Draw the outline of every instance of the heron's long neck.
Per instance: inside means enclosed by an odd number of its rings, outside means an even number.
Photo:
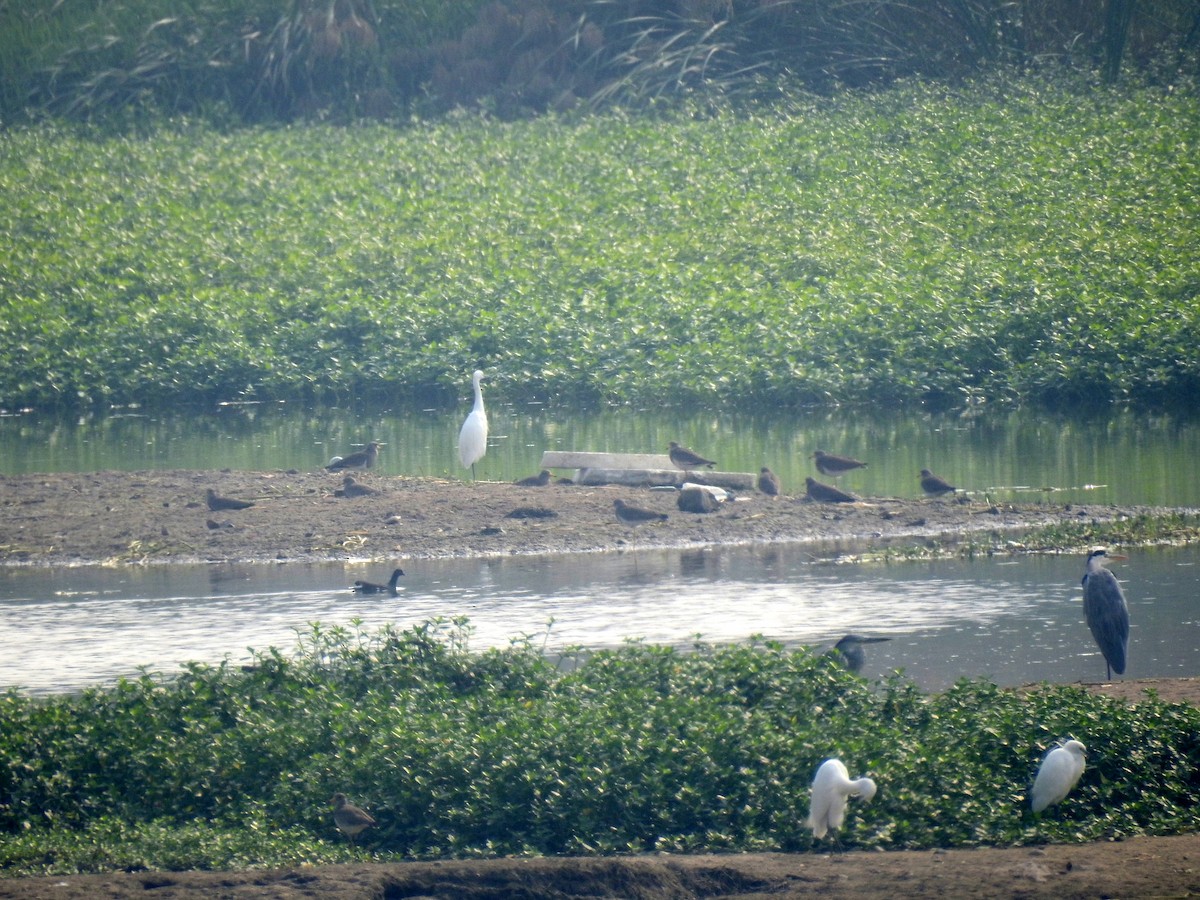
[[[484,414],[484,404],[480,382],[476,379],[473,384],[474,394],[474,399],[473,412]]]

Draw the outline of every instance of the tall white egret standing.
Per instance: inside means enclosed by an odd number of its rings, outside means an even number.
[[[815,839],[823,838],[828,831],[837,831],[843,825],[849,797],[855,796],[867,802],[873,798],[877,790],[875,782],[866,776],[851,780],[845,765],[839,760],[832,757],[821,764],[812,783],[809,815],[805,825],[812,829]]]
[[[1069,740],[1049,751],[1043,759],[1034,781],[1030,795],[1032,811],[1039,814],[1046,808],[1063,800],[1078,781],[1084,771],[1086,747],[1078,740]]]
[[[474,406],[461,427],[458,443],[459,458],[463,467],[471,469],[473,481],[475,478],[475,463],[485,456],[487,447],[488,425],[481,387],[481,381],[484,377],[482,371],[476,369],[472,378]]]
[[[1107,680],[1111,680],[1114,671],[1119,675],[1125,673],[1130,625],[1127,603],[1116,577],[1103,566],[1107,560],[1125,560],[1124,556],[1110,555],[1103,549],[1096,549],[1091,552],[1087,559],[1086,570],[1082,580],[1084,611],[1087,624],[1106,661]]]

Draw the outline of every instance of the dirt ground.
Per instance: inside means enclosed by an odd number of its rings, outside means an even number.
[[[853,504],[810,503],[798,497],[747,496],[706,514],[680,512],[673,494],[630,488],[559,485],[529,488],[362,474],[354,478],[378,493],[352,499],[337,495],[343,478],[323,472],[147,472],[0,476],[0,565],[38,566],[300,561],[371,559],[402,564],[405,559],[528,553],[563,553],[778,542],[807,543],[816,556],[831,558],[917,543],[941,544],[970,539],[1002,547],[1020,543],[1022,529],[1035,525],[1120,518],[1146,511],[1136,508],[1039,504],[998,507],[947,500],[873,499]],[[531,859],[362,864],[241,872],[174,872],[12,879],[0,878],[0,898],[272,898],[525,898],[531,900],[582,898],[775,898],[1018,897],[1022,898],[1179,897],[1200,894],[1200,834],[1083,844],[968,850]],[[1200,703],[1200,679],[1167,679],[1091,686],[1135,703],[1148,687],[1170,702]],[[631,527],[615,519],[615,497],[668,514],[667,522]],[[211,511],[206,504],[206,489],[255,502],[249,509]]]

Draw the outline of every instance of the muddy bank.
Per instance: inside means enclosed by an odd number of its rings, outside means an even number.
[[[934,544],[967,540],[1003,545],[1030,527],[1070,522],[1109,521],[1154,511],[1135,507],[1034,504],[996,506],[945,500],[871,498],[858,503],[814,503],[797,496],[767,497],[754,491],[707,514],[678,511],[676,493],[610,486],[592,487],[553,484],[537,487],[358,474],[355,481],[371,493],[347,498],[342,477],[323,472],[166,471],[0,476],[0,564],[45,565],[250,561],[269,562],[423,558],[530,553],[571,553],[643,548],[801,542],[828,556],[923,542]],[[612,502],[617,498],[669,515],[666,522],[633,526],[617,521]],[[220,496],[248,500],[254,505],[244,510],[209,510],[205,494],[210,487]]]

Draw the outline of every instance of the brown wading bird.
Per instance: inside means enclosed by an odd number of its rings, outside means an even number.
[[[833,455],[818,449],[812,454],[811,458],[816,460],[816,467],[821,474],[831,477],[837,478],[854,469],[867,467],[867,463],[848,457]]]
[[[253,502],[232,498],[224,497],[217,495],[213,489],[209,488],[206,494],[206,501],[208,508],[212,511],[235,510],[243,510],[254,506]]]
[[[357,806],[349,802],[345,794],[339,792],[334,794],[331,801],[334,805],[334,822],[339,831],[346,835],[353,847],[357,835],[366,829],[378,824],[368,813]]]
[[[807,491],[806,495],[809,500],[820,502],[856,502],[858,498],[834,486],[818,482],[810,476],[805,478]]]
[[[757,486],[759,491],[767,495],[774,497],[779,495],[781,491],[781,487],[779,479],[768,467],[763,466],[760,471],[757,481]]]
[[[377,490],[358,483],[354,477],[350,475],[346,475],[343,480],[343,487],[334,491],[335,496],[349,499],[357,497],[368,496],[378,494]]]
[[[396,568],[393,572],[389,581],[386,585],[362,580],[356,580],[351,590],[357,593],[369,594],[378,593],[389,593],[394,596],[398,594],[397,586],[399,578],[405,574],[402,569]]]
[[[681,446],[672,440],[669,444],[669,456],[672,463],[677,467],[685,471],[702,467],[713,468],[716,463],[701,456],[688,449]]]
[[[543,469],[537,476],[531,476],[517,480],[515,484],[522,487],[538,487],[548,485],[551,479],[551,474],[549,470]]]
[[[957,489],[942,478],[934,474],[928,469],[922,469],[920,473],[920,483],[923,491],[930,496],[938,496],[948,493],[955,493]]]
[[[354,468],[371,469],[377,459],[380,443],[376,441],[370,441],[364,450],[356,452],[344,457],[334,457],[325,468],[329,471],[335,471]]]
[[[614,499],[614,506],[617,518],[622,522],[631,525],[637,525],[654,521],[664,521],[668,520],[668,515],[629,505],[620,499]]]

